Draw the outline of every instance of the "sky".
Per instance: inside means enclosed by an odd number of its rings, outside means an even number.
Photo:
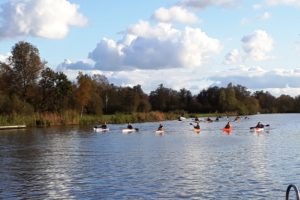
[[[283,94],[294,96],[300,95],[300,28],[299,24],[300,14],[300,0],[189,0],[153,0],[149,1],[131,0],[124,1],[116,0],[105,1],[99,0],[0,0],[0,61],[5,62],[10,55],[12,47],[19,41],[27,41],[38,48],[42,59],[47,61],[47,66],[56,71],[63,71],[71,80],[75,80],[79,71],[88,74],[103,74],[108,78],[109,82],[119,86],[133,86],[139,84],[146,93],[153,91],[161,84],[168,88],[178,90],[182,88],[188,89],[194,94],[198,94],[201,90],[212,86],[225,87],[230,83],[242,85],[252,91],[265,90],[276,96]]]

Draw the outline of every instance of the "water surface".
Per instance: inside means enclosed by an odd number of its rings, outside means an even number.
[[[277,114],[275,115],[256,115],[233,123],[234,130],[229,134],[223,133],[221,130],[229,119],[223,118],[218,122],[200,124],[202,131],[198,134],[193,132],[190,119],[182,122],[176,121],[162,122],[166,130],[165,135],[158,135],[154,133],[159,123],[132,124],[141,130],[137,133],[124,134],[120,131],[127,125],[109,125],[110,131],[104,134],[93,132],[92,127],[75,127],[0,131],[0,199],[284,199],[287,186],[292,183],[300,187],[300,114]],[[249,127],[255,126],[258,121],[271,125],[264,132],[254,133],[249,131]]]

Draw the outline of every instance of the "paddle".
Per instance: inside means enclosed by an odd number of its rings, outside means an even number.
[[[262,126],[264,127],[269,127],[271,125],[267,124],[265,125]],[[258,128],[256,126],[254,127],[250,127],[250,129]]]
[[[200,126],[199,128],[195,127],[191,122],[190,125],[192,125],[194,129],[200,129]]]

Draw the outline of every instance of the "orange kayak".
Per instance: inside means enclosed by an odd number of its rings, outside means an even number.
[[[232,127],[230,128],[223,128],[223,132],[230,133],[232,131]]]

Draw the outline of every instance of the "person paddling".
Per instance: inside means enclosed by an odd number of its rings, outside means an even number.
[[[200,129],[200,126],[198,121],[194,127],[196,129]]]
[[[261,124],[261,122],[258,122],[255,128],[264,128],[265,125]]]
[[[231,125],[229,121],[224,128],[226,129],[230,129],[231,127]]]
[[[107,129],[107,126],[106,121],[105,123],[101,125],[102,130],[103,129]]]
[[[133,126],[129,123],[128,122],[127,129],[133,129]]]
[[[163,131],[163,125],[161,124],[159,124],[159,126],[157,130],[159,131]]]

